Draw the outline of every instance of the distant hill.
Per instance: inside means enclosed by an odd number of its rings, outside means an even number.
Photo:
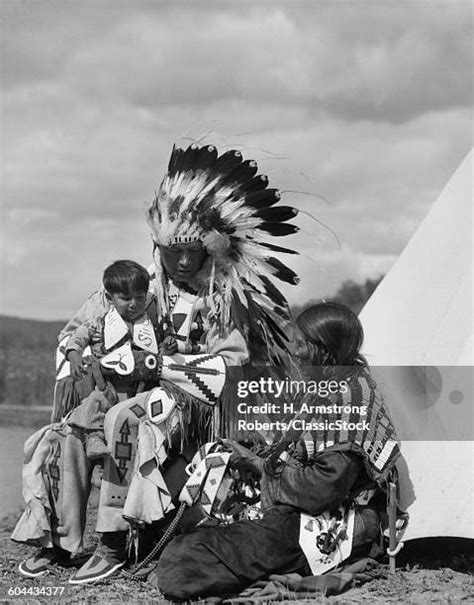
[[[66,325],[67,320],[46,321],[42,320],[26,319],[2,315],[0,315],[0,336],[1,340],[21,339],[27,336],[28,340],[35,344],[51,343],[55,349],[57,336],[61,330]]]
[[[23,405],[27,406],[50,405],[52,402],[54,386],[54,356],[57,343],[57,336],[67,321],[43,321],[18,318],[0,315],[0,404]]]

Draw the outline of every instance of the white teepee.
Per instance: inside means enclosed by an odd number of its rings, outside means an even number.
[[[365,334],[364,352],[384,393],[401,439],[404,461],[399,465],[401,485],[400,503],[411,515],[403,540],[436,536],[452,536],[474,538],[473,466],[474,462],[473,434],[474,402],[473,379],[473,342],[474,322],[473,295],[473,244],[472,195],[473,155],[472,150],[459,167],[394,265],[367,303],[360,315]]]

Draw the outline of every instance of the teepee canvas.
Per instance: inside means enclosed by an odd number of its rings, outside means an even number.
[[[459,167],[398,259],[365,306],[360,316],[365,332],[364,352],[384,393],[402,443],[403,460],[400,464],[400,506],[409,512],[410,520],[403,539],[408,540],[421,537],[450,536],[474,538],[473,441],[474,394],[473,387],[473,251],[472,184],[473,155],[472,150]]]

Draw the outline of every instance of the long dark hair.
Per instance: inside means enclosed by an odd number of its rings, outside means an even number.
[[[132,260],[117,260],[106,268],[103,275],[103,284],[106,291],[110,294],[128,294],[134,291],[147,292],[149,287],[150,276],[146,268]]]
[[[362,326],[357,316],[347,306],[334,302],[326,302],[317,304],[303,311],[296,319],[296,324],[306,340],[313,352],[312,364],[324,366],[359,366],[368,367],[365,359],[360,353],[364,336]]]
[[[297,317],[295,322],[305,339],[311,354],[311,366],[318,366],[324,375],[332,376],[334,372],[338,372],[338,377],[350,378],[362,373],[371,381],[367,362],[360,352],[363,342],[363,330],[360,320],[347,306],[334,302],[326,302],[314,305],[304,311]],[[280,455],[302,432],[294,429],[288,431],[281,440],[273,445],[265,462],[266,472],[271,475],[276,474]]]

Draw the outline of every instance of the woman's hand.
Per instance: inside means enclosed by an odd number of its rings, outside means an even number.
[[[232,452],[229,461],[229,467],[241,470],[249,470],[261,477],[263,469],[263,459],[256,455],[250,450],[234,441],[227,439],[221,439],[220,441],[227,451]]]

